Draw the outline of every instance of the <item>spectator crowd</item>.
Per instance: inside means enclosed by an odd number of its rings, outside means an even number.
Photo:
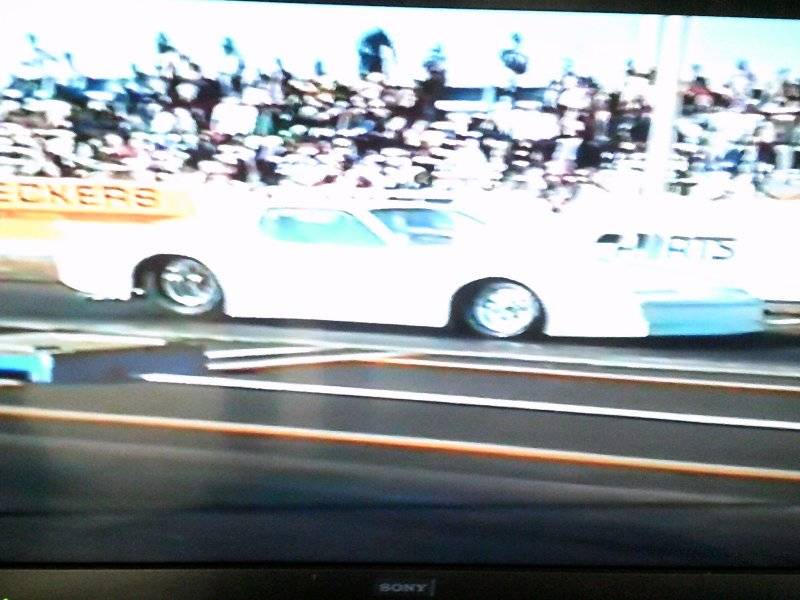
[[[791,78],[789,68],[780,68],[770,79],[756,77],[747,61],[741,60],[736,63],[732,76],[725,80],[713,80],[705,75],[700,65],[693,65],[691,78],[683,85],[682,115],[677,122],[676,156],[679,163],[676,184],[687,194],[692,187],[719,175],[718,190],[723,194],[732,190],[727,183],[738,180],[767,195],[780,197],[795,196],[800,189],[800,130],[797,126],[800,113],[800,81]]]
[[[653,72],[640,73],[632,61],[626,64],[623,89],[606,90],[589,75],[575,73],[572,62],[565,59],[561,76],[542,89],[527,90],[516,87],[516,76],[535,66],[520,49],[521,36],[513,33],[510,46],[497,54],[510,73],[507,87],[482,90],[479,101],[460,99],[459,90],[448,87],[446,54],[442,45],[434,47],[422,65],[421,76],[413,82],[400,82],[387,75],[384,62],[395,53],[392,41],[382,29],[367,31],[358,46],[359,74],[351,80],[327,74],[322,60],[314,64],[314,76],[302,78],[288,71],[279,59],[268,69],[255,68],[230,37],[221,40],[218,63],[213,69],[194,61],[162,33],[157,38],[154,64],[133,64],[127,77],[97,80],[79,72],[69,51],[57,56],[44,49],[35,35],[28,35],[28,55],[0,89],[0,175],[135,179],[150,182],[185,183],[224,180],[243,187],[343,185],[358,188],[413,189],[530,189],[542,194],[572,174],[600,169],[641,168],[649,132]],[[676,182],[688,190],[700,172],[749,173],[756,179],[765,172],[800,167],[800,157],[792,149],[800,137],[795,125],[800,109],[800,86],[781,71],[774,82],[761,85],[743,61],[732,79],[719,87],[711,86],[698,66],[684,88],[683,116],[677,121]]]
[[[598,168],[603,163],[642,151],[647,138],[649,106],[647,100],[652,73],[638,74],[630,63],[625,90],[605,91],[591,78],[575,74],[567,60],[561,78],[535,93],[536,100],[520,100],[521,91],[513,85],[486,93],[487,102],[462,102],[448,94],[446,58],[442,46],[434,47],[423,65],[422,76],[411,84],[395,82],[384,73],[384,56],[395,51],[388,35],[378,28],[365,34],[359,46],[360,76],[350,81],[329,76],[320,60],[311,78],[296,77],[278,60],[266,70],[253,69],[230,37],[221,41],[219,66],[212,69],[196,63],[162,34],[157,37],[154,65],[133,65],[127,78],[95,79],[78,72],[69,51],[57,56],[44,49],[35,35],[28,35],[29,53],[3,87],[0,108],[0,173],[36,176],[114,178],[169,182],[224,180],[245,186],[342,184],[355,187],[406,188],[478,186],[484,189],[513,188],[543,188],[574,168]],[[513,46],[498,53],[513,76],[528,69],[528,58],[518,50],[520,35],[513,35]]]

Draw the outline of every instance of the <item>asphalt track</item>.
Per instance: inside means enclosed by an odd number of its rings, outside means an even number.
[[[455,334],[414,329],[227,320],[195,321],[166,317],[145,303],[94,303],[52,285],[0,283],[0,328],[100,332],[158,336],[201,344],[208,356],[208,371],[200,376],[175,376],[168,366],[120,385],[0,386],[0,561],[10,563],[272,561],[447,564],[794,567],[800,562],[800,463],[797,453],[800,424],[800,340],[788,333],[717,339],[641,341],[564,340],[483,341]]]

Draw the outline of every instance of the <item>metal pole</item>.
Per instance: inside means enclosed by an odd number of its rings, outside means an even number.
[[[663,197],[670,174],[670,160],[675,139],[674,125],[680,109],[680,79],[688,31],[689,17],[681,16],[664,16],[660,22],[658,43],[657,74],[653,91],[651,120],[648,141],[642,193],[644,199],[653,199]]]

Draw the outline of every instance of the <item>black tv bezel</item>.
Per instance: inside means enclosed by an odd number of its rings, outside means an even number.
[[[486,0],[403,0],[394,2],[386,0],[215,0],[219,2],[242,2],[258,4],[288,4],[362,6],[410,8],[442,8],[488,10],[553,11],[564,12],[617,13],[736,17],[792,19],[800,18],[800,5],[792,6],[780,0],[763,0],[757,3],[751,3],[744,0],[706,0],[701,3],[684,0]]]
[[[608,599],[629,598],[670,599],[675,598],[778,599],[800,597],[800,565],[795,569],[714,568],[710,569],[668,568],[552,567],[492,565],[388,565],[384,564],[164,563],[151,562],[138,564],[85,563],[77,564],[50,564],[32,563],[0,564],[0,600],[67,598],[207,599],[229,598],[365,598],[422,597],[381,595],[375,587],[381,581],[436,580],[435,598],[475,599],[583,598]],[[800,19],[800,4],[777,0],[706,0],[702,2],[683,0],[399,0],[195,0],[199,2],[326,5],[417,8],[650,14],[769,19]]]

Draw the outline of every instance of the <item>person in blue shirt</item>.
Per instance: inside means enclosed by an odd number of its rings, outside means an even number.
[[[358,45],[359,67],[359,72],[362,79],[371,73],[384,73],[385,68],[383,54],[384,49],[390,51],[394,56],[395,52],[393,44],[388,35],[382,28],[375,28],[366,32],[361,38]]]
[[[504,66],[510,73],[508,92],[511,96],[513,101],[516,95],[517,83],[518,77],[526,73],[528,69],[529,58],[521,49],[522,43],[522,37],[518,32],[511,35],[511,47],[505,49],[500,52],[500,58]]]

